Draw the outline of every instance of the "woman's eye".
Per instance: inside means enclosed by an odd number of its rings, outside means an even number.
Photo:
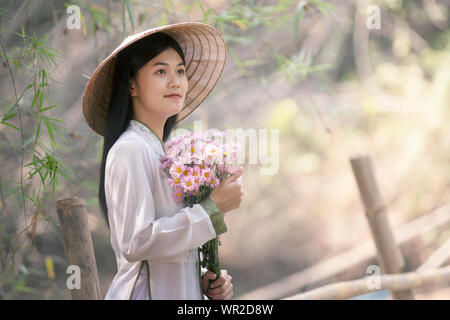
[[[160,71],[166,72],[165,71],[164,69],[159,69],[157,72],[158,75]],[[182,69],[178,70],[180,72],[181,70],[181,74],[184,74],[186,72]]]

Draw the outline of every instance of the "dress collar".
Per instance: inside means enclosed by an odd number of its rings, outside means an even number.
[[[144,123],[140,121],[135,119],[131,119],[130,122],[130,126],[133,128],[137,129],[141,132],[145,133],[147,137],[149,137],[152,144],[157,150],[160,155],[161,156],[166,154],[164,144],[151,128],[150,128]]]

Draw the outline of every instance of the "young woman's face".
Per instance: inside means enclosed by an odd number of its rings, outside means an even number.
[[[183,61],[177,52],[173,48],[169,48],[158,55],[151,60],[139,70],[135,80],[131,80],[130,93],[133,103],[133,107],[137,113],[149,115],[160,118],[164,120],[173,115],[179,113],[183,106],[188,88],[188,81],[185,68]],[[168,97],[173,94],[178,94],[178,97]]]

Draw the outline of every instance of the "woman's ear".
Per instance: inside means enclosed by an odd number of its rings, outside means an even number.
[[[130,79],[130,81],[129,92],[130,96],[137,96],[137,88],[136,90],[137,85],[134,79]]]

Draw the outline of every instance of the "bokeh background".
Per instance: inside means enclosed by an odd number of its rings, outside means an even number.
[[[81,101],[85,83],[95,68],[127,35],[160,25],[185,21],[197,21],[210,24],[223,32],[228,46],[227,65],[217,86],[200,107],[181,123],[181,128],[192,129],[194,121],[201,120],[210,128],[279,129],[278,172],[273,175],[262,175],[260,170],[264,163],[246,164],[243,180],[245,195],[241,207],[226,215],[228,232],[222,236],[221,264],[233,276],[234,298],[260,298],[262,288],[300,272],[324,273],[321,277],[307,276],[296,292],[306,291],[325,284],[364,277],[369,265],[378,264],[374,255],[364,255],[365,248],[374,246],[350,163],[352,157],[367,155],[371,157],[380,191],[386,203],[392,228],[396,231],[450,203],[450,2],[443,0],[311,1],[227,1],[223,0],[181,1],[83,1],[0,1],[0,30],[2,50],[0,60],[0,249],[1,295],[3,299],[70,299],[70,292],[66,287],[66,265],[55,204],[56,200],[77,196],[86,200],[102,294],[106,292],[117,270],[107,228],[99,209],[98,192],[102,139],[85,124],[81,111]],[[414,271],[437,249],[450,238],[449,218],[437,223],[429,219],[430,226],[398,242],[406,262],[405,271]],[[450,299],[450,288],[443,286],[414,291],[418,299]],[[69,5],[79,6],[80,29],[68,29]],[[380,28],[369,28],[376,15],[378,7]],[[343,260],[353,262],[342,268]]]

